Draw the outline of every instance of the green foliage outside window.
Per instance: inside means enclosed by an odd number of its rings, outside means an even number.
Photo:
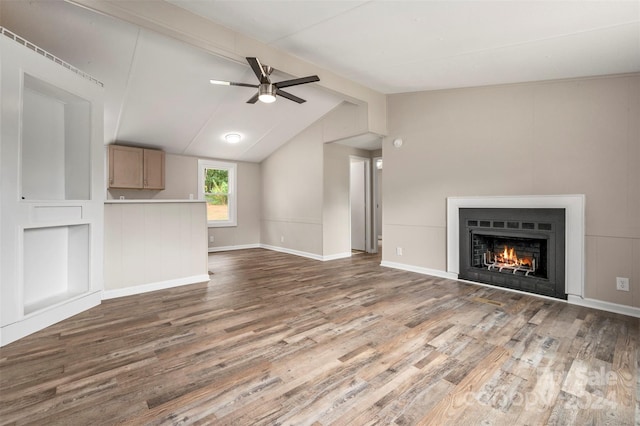
[[[205,182],[205,197],[208,202],[214,205],[227,205],[228,201],[228,193],[229,189],[228,182],[228,170],[220,169],[206,169]]]

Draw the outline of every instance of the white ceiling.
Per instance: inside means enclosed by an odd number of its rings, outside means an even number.
[[[261,0],[225,1],[168,0],[174,4],[329,70],[384,93],[393,93],[488,85],[640,71],[640,1],[588,1],[580,0],[558,1],[426,1],[365,1],[267,1]]]
[[[367,133],[365,134],[359,135],[336,141],[335,143],[348,146],[359,149],[371,151],[373,150],[377,150],[382,148],[382,137],[371,133]]]
[[[169,0],[173,4],[382,93],[393,93],[500,84],[640,71],[640,1],[426,1],[373,1]],[[286,89],[308,101],[301,105],[282,99],[271,105],[244,103],[255,92],[250,88],[209,85],[209,78],[254,83],[256,79],[247,64],[220,57],[155,32],[57,0],[5,1],[0,2],[0,24],[105,83],[105,143],[120,141],[162,148],[171,153],[258,162],[344,100],[339,95],[312,84]],[[364,135],[351,141],[374,149],[379,146],[380,138]],[[243,137],[241,144],[229,145],[222,140],[225,132],[239,132]],[[295,77],[281,72],[274,74],[274,81]]]
[[[171,38],[62,1],[43,0],[39,1],[4,1],[1,5],[2,25],[67,62],[101,80],[105,86],[105,143],[117,142],[160,148],[170,153],[202,157],[258,162],[338,105],[344,100],[312,84],[287,88],[288,92],[307,100],[303,105],[281,98],[273,104],[245,103],[257,90],[252,88],[211,85],[209,79],[256,83],[257,79],[247,63],[240,63],[216,56]],[[231,132],[242,134],[242,142],[231,145],[224,140],[224,135]],[[271,76],[274,82],[293,77],[276,70]]]

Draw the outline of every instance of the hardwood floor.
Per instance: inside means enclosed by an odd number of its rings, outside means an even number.
[[[91,425],[108,424],[197,424],[248,425],[300,424],[321,425],[417,424],[451,425],[584,425],[589,424],[638,425],[640,421],[640,359],[638,319],[499,290],[380,267],[379,257],[363,254],[339,261],[321,262],[264,250],[254,249],[210,255],[211,282],[105,301],[102,305],[0,349],[0,423],[5,424]]]

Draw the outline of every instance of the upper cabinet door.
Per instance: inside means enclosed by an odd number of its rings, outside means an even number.
[[[155,189],[160,190],[165,188],[164,176],[165,152],[157,150],[144,149],[144,178],[143,187],[146,189]]]
[[[109,188],[134,188],[139,189],[143,187],[143,166],[144,150],[142,148],[114,145],[109,145]]]

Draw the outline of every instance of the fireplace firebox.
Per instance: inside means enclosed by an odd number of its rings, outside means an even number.
[[[567,298],[565,287],[565,209],[539,208],[459,208],[460,241],[459,250],[460,269],[459,278],[563,299]]]

